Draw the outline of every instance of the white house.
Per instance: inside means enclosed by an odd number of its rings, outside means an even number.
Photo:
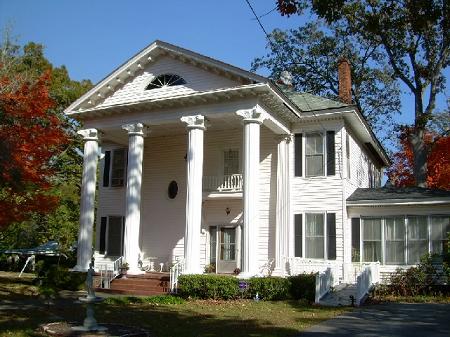
[[[415,264],[422,253],[441,250],[450,215],[450,197],[448,193],[429,198],[423,194],[398,202],[398,194],[389,200],[378,195],[383,168],[389,164],[388,157],[369,126],[354,105],[293,91],[286,85],[280,86],[261,76],[164,42],[157,40],[115,70],[64,112],[82,122],[84,128],[78,132],[85,140],[77,270],[86,270],[92,254],[93,232],[95,227],[95,253],[98,258],[123,258],[129,265],[131,274],[140,274],[139,261],[151,256],[156,264],[163,263],[167,266],[177,261],[184,266],[184,273],[202,273],[207,265],[215,264],[217,273],[231,273],[238,267],[243,277],[257,274],[273,260],[273,275],[295,274],[304,271],[321,271],[332,265],[340,280],[348,280],[360,272],[361,263],[380,261],[382,270],[391,271],[393,267]],[[348,64],[344,62],[340,68],[341,90],[344,101],[351,102]],[[421,206],[416,208],[417,197]]]

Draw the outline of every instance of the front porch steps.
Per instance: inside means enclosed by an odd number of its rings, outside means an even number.
[[[147,272],[146,274],[140,275],[127,275],[125,279],[124,277],[114,279],[111,283],[111,287],[109,289],[97,288],[96,291],[101,292],[122,295],[130,295],[149,296],[165,294],[169,292],[170,288],[169,281],[170,283],[169,273]]]
[[[357,292],[357,288],[356,284],[348,284],[342,283],[344,284],[340,284],[334,288],[334,291],[327,293],[321,300],[320,298],[319,304],[325,306],[350,306],[352,305],[350,296],[352,296],[356,299]]]

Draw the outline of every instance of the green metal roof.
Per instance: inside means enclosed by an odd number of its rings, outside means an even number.
[[[278,85],[284,94],[301,110],[305,112],[316,110],[323,110],[328,109],[345,107],[350,105],[341,102],[322,97],[307,93],[296,92],[282,86]]]

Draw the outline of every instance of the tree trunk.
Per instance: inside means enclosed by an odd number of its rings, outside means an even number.
[[[410,140],[412,147],[414,159],[413,168],[416,186],[421,187],[427,187],[427,163],[428,149],[424,141],[424,132],[423,128],[416,127],[410,135]]]

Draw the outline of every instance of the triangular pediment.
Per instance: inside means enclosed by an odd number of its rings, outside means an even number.
[[[176,46],[160,41],[156,41],[123,64],[102,80],[92,89],[76,101],[64,111],[68,114],[79,114],[86,110],[93,110],[117,105],[143,102],[154,99],[172,98],[177,96],[226,88],[232,88],[257,83],[268,83],[267,79],[258,75]],[[146,91],[148,84],[161,74],[176,74],[187,82],[181,85],[163,87]]]

